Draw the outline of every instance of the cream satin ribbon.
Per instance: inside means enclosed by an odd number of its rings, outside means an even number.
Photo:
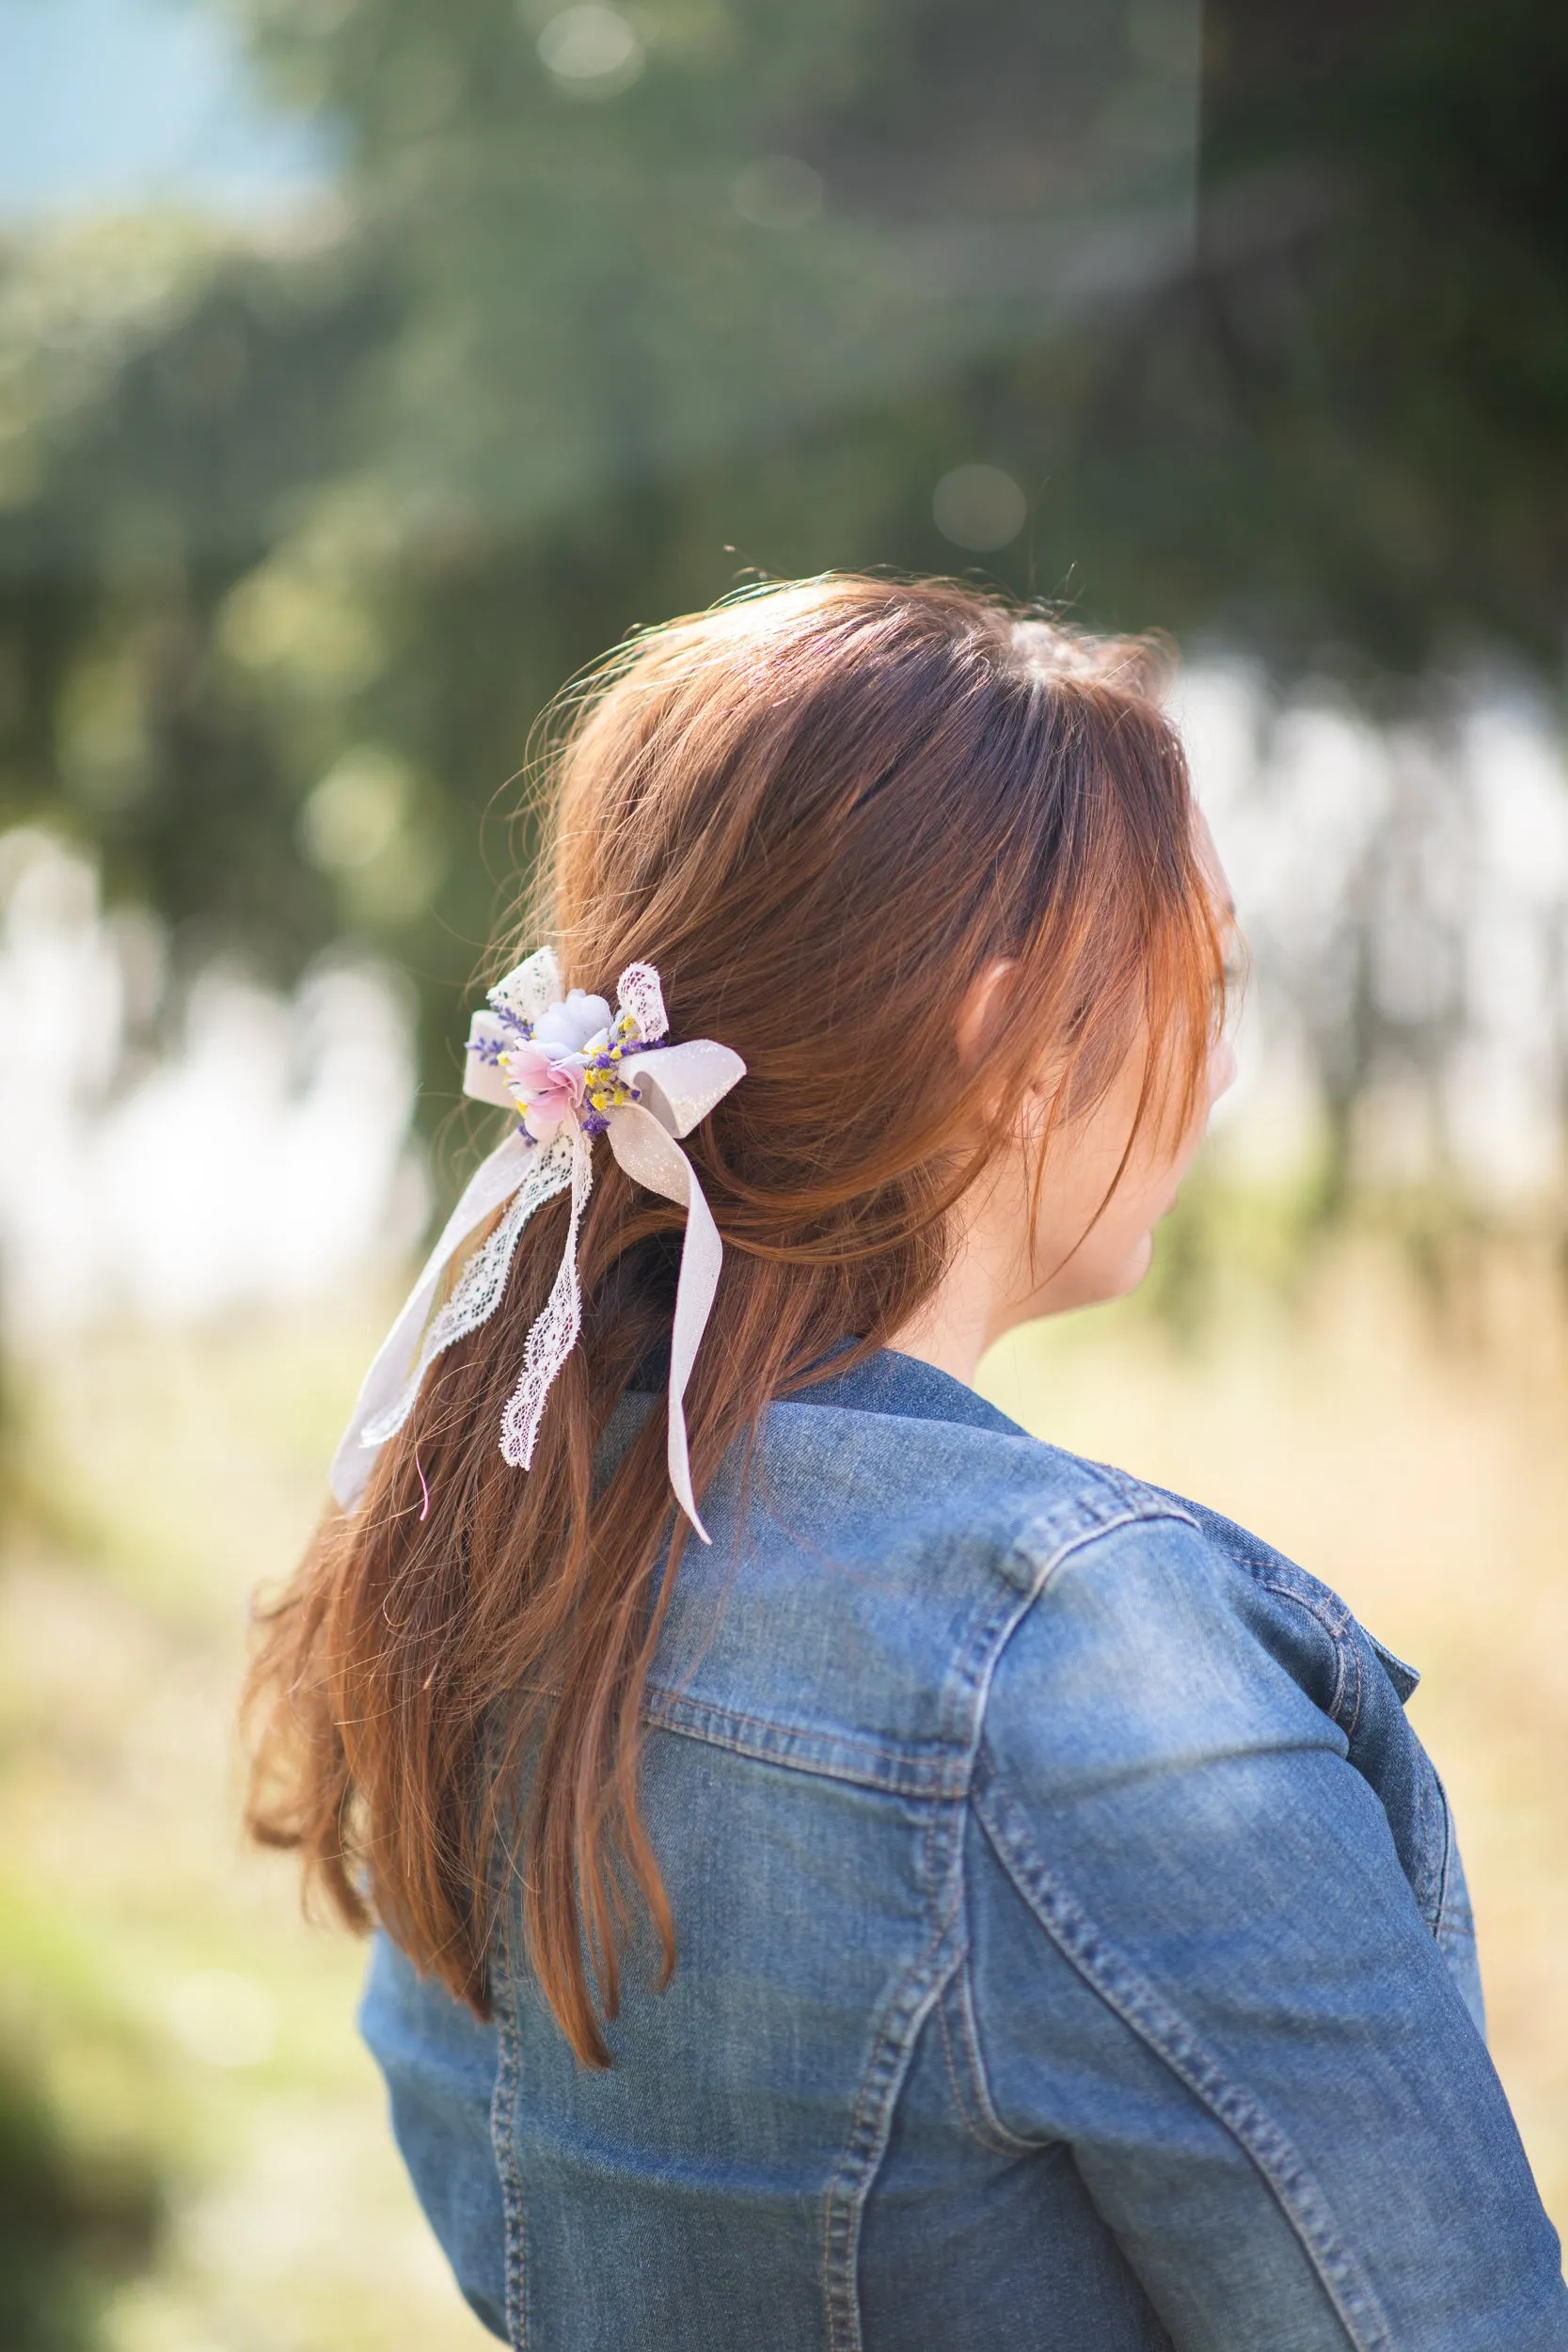
[[[570,1189],[571,1215],[565,1248],[549,1297],[528,1335],[519,1379],[501,1419],[500,1451],[515,1468],[531,1464],[549,1388],[581,1330],[577,1237],[592,1184],[592,1136],[573,1114],[541,1140],[516,1130],[484,1161],[470,1181],[369,1371],[331,1469],[332,1492],[345,1510],[358,1502],[380,1448],[408,1418],[429,1366],[446,1348],[487,1321],[502,1299],[513,1256],[526,1222],[544,1202]],[[626,1041],[614,1073],[636,1095],[591,1115],[617,1161],[634,1181],[682,1207],[687,1214],[673,1324],[668,1404],[667,1459],[672,1489],[700,1539],[708,1542],[691,1488],[683,1398],[715,1297],[722,1254],[720,1234],[692,1168],[679,1142],[746,1073],[741,1057],[712,1040],[660,1045],[666,1021],[657,972],[642,964],[621,976],[618,1032]],[[474,1016],[464,1091],[516,1111],[520,1089],[505,1074],[502,1050],[508,1039],[551,1023],[567,1029],[579,1008],[610,1011],[601,1000],[562,994],[556,959],[548,948],[538,951],[489,993],[494,1011]],[[436,1308],[449,1268],[476,1229],[501,1208],[506,1212],[467,1262],[448,1298]],[[580,1071],[585,1054],[607,1031],[568,1052],[555,1046],[554,1063]]]

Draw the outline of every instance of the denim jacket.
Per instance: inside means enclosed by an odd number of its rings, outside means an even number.
[[[606,2073],[579,2067],[521,1964],[496,1982],[494,2026],[482,2025],[379,1942],[361,2016],[418,2193],[472,2307],[497,2334],[541,2352],[1568,2352],[1568,2306],[1557,2247],[1485,2046],[1471,1915],[1444,1793],[1402,1711],[1415,1679],[1322,1584],[1214,1513],[1033,1440],[962,1386],[909,1358],[890,1353],[769,1410],[746,1492],[730,1466],[703,1500],[714,1544],[684,1552],[649,1693],[641,1804],[676,1919],[680,1960],[667,1990],[634,1953]]]

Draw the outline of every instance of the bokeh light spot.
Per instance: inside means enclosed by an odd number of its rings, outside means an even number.
[[[979,551],[996,549],[1016,539],[1027,516],[1027,499],[1018,483],[1003,469],[990,464],[971,463],[955,468],[940,480],[933,494],[932,512],[937,528],[949,542],[967,549]]]
[[[638,78],[645,61],[644,48],[631,24],[617,9],[589,0],[552,16],[539,34],[537,47],[541,61],[558,84],[573,95],[599,98],[615,95]]]
[[[402,824],[411,797],[411,780],[404,765],[383,747],[366,744],[345,754],[313,789],[301,809],[299,824],[300,844],[312,864],[325,872],[342,873],[368,865],[386,850]]]
[[[819,215],[823,207],[825,190],[821,175],[803,160],[784,154],[769,154],[754,160],[739,170],[732,183],[732,202],[741,217],[761,228],[784,230],[799,229]]]

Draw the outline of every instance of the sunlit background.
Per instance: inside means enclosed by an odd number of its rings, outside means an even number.
[[[1036,1430],[1212,1501],[1294,1552],[1426,1673],[1412,1709],[1455,1799],[1476,1893],[1497,2054],[1554,2216],[1568,2221],[1568,778],[1562,707],[1568,509],[1568,17],[1535,0],[1396,0],[1377,9],[1260,0],[0,0],[0,2343],[13,2352],[384,2352],[479,2344],[403,2184],[352,2021],[358,1952],[299,1920],[288,1870],[241,1851],[231,1717],[248,1591],[285,1573],[315,1513],[336,1430],[432,1212],[464,1167],[455,1046],[483,941],[531,854],[515,780],[548,695],[621,633],[757,579],[866,563],[960,572],[1048,597],[1091,624],[1167,629],[1183,656],[1178,704],[1254,958],[1238,1085],[1137,1301],[1023,1335],[988,1365],[989,1391]]]

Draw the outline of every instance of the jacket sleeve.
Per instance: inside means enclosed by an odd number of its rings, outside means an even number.
[[[498,2063],[498,2037],[436,1982],[420,1979],[408,1960],[384,1934],[376,1936],[360,2013],[360,2029],[387,2081],[395,2137],[423,2210],[472,2311],[496,2336],[507,2339],[505,2217],[502,2190],[490,2133],[490,2110]]]
[[[1378,1793],[1350,1759],[1346,1735],[1291,1671],[1287,1645],[1259,1642],[1245,1573],[1180,1518],[1137,1521],[1089,1540],[1060,1563],[1003,1648],[988,1701],[968,1835],[970,1963],[982,2087],[999,2125],[1021,2148],[1062,2140],[1181,2352],[1568,2352],[1568,2305],[1557,2245],[1485,2045],[1402,1863]]]

